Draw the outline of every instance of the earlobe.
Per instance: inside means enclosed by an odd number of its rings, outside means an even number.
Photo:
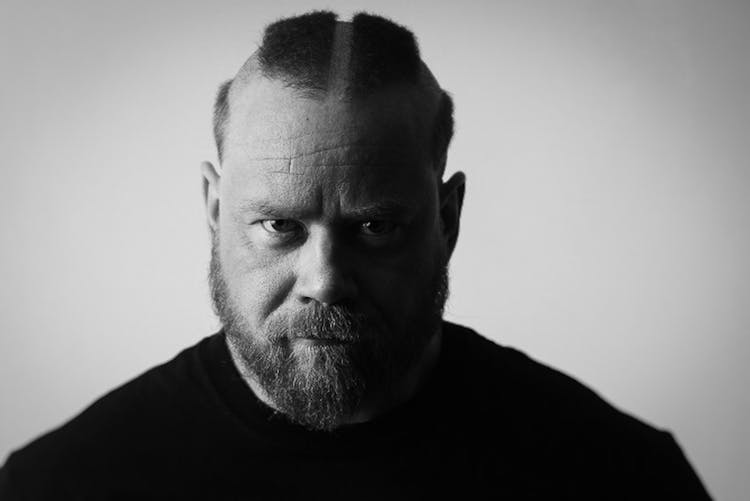
[[[220,199],[220,191],[219,189],[221,176],[217,169],[208,160],[201,163],[201,172],[203,180],[203,194],[207,220],[210,229],[214,231],[218,228]]]
[[[466,176],[463,172],[456,172],[450,179],[440,185],[440,219],[442,234],[446,244],[447,254],[449,259],[455,247],[457,241],[460,223],[460,218],[464,196]]]

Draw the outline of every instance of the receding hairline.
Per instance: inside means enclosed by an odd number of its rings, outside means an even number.
[[[442,89],[432,73],[420,57],[416,40],[409,30],[384,18],[362,14],[355,15],[352,21],[338,21],[335,14],[327,12],[317,12],[295,18],[284,19],[270,25],[264,34],[264,42],[241,66],[234,78],[223,83],[217,94],[214,113],[214,131],[221,163],[225,132],[231,119],[232,102],[237,94],[262,79],[283,83],[302,98],[319,100],[334,99],[355,103],[364,102],[374,94],[401,86],[416,97],[428,123],[432,123],[431,147],[436,168],[442,172],[448,147],[453,133],[453,103],[447,92]],[[318,65],[322,65],[312,77],[299,73],[310,70],[310,61],[299,60],[303,67],[300,71],[295,65],[294,55],[277,53],[282,60],[277,66],[269,65],[269,55],[263,53],[279,49],[268,49],[264,46],[279,42],[272,38],[278,34],[277,25],[316,16],[314,29],[328,33],[327,37],[314,32],[315,41],[322,46],[316,49],[323,54],[310,50],[310,56]],[[395,49],[409,54],[394,53],[392,46],[380,56],[372,56],[374,41],[366,38],[374,34],[375,38],[390,30],[388,36],[395,37]],[[358,58],[366,61],[373,60],[373,76]],[[388,54],[393,55],[395,69],[389,67]],[[350,49],[359,43],[354,60]],[[357,21],[363,34],[354,30]],[[395,70],[403,71],[403,76]]]
[[[321,111],[325,116],[326,105],[342,110],[341,119],[345,120],[349,110],[362,110],[370,116],[379,117],[387,121],[391,120],[381,104],[387,99],[386,106],[394,113],[397,109],[405,111],[414,121],[415,130],[424,141],[427,147],[434,149],[435,143],[444,144],[446,140],[445,133],[452,134],[452,103],[449,96],[441,89],[424,85],[399,83],[390,85],[364,96],[353,96],[289,87],[284,81],[277,78],[270,78],[258,72],[238,76],[221,84],[217,97],[216,111],[220,116],[215,127],[218,141],[223,151],[231,124],[240,115],[250,118],[267,106],[273,106],[274,98],[268,98],[269,87],[278,89],[290,99],[302,101],[312,101],[324,105]],[[439,147],[439,151],[431,151],[432,156],[431,161],[436,164],[444,161],[437,157],[445,156],[445,147]],[[393,99],[407,108],[398,108],[398,104],[390,105]],[[442,165],[435,168],[442,169]]]

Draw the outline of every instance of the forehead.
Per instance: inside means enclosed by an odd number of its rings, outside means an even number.
[[[429,168],[430,161],[424,112],[420,113],[420,103],[407,90],[391,89],[372,96],[365,101],[354,102],[339,95],[329,95],[321,98],[306,96],[274,79],[258,78],[253,81],[233,87],[230,97],[230,112],[224,138],[224,169],[259,169],[263,171],[286,171],[290,173],[302,173],[322,167],[370,166],[374,168],[397,165],[410,168]]]

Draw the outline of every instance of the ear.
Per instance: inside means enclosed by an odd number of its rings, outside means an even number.
[[[208,225],[213,234],[218,229],[220,200],[220,182],[221,176],[217,169],[209,162],[205,161],[201,163],[201,172],[203,180],[203,194]]]
[[[463,172],[456,172],[451,178],[441,184],[439,189],[440,203],[440,219],[442,236],[446,245],[447,255],[449,260],[455,247],[458,237],[460,218],[464,196],[466,176]]]

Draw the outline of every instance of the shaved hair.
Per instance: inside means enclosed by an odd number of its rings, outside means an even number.
[[[364,13],[357,13],[350,22],[339,22],[335,13],[327,11],[315,11],[302,15],[279,20],[266,27],[261,45],[251,59],[265,77],[281,81],[307,96],[318,97],[330,92],[336,92],[354,99],[363,99],[380,90],[399,84],[413,85],[437,96],[437,105],[433,121],[430,148],[435,168],[442,174],[454,128],[452,99],[438,84],[420,58],[418,45],[411,31],[383,17]],[[224,136],[229,118],[229,92],[234,80],[228,80],[219,87],[214,106],[213,129],[220,163],[223,158]]]

